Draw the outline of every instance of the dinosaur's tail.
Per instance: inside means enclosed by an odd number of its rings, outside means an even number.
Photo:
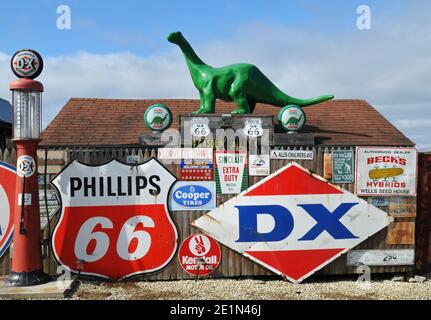
[[[324,95],[316,97],[309,99],[299,99],[292,97],[289,96],[287,105],[288,104],[293,104],[301,107],[305,107],[316,104],[333,99],[334,97],[334,95]]]

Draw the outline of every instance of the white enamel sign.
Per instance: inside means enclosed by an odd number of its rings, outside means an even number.
[[[396,249],[392,250],[353,250],[347,253],[347,265],[350,266],[368,265],[369,266],[383,266],[406,265],[413,265],[415,256],[414,249]]]
[[[243,180],[245,166],[247,165],[247,151],[232,152],[222,151],[216,151],[216,162],[218,173],[219,181],[221,189],[222,194],[237,194],[241,192],[241,188]]]
[[[190,133],[191,133],[193,137],[201,138],[204,137],[208,136],[211,132],[209,125],[209,119],[205,117],[198,117],[196,118],[192,118],[191,121]]]
[[[225,245],[287,279],[295,283],[301,282],[312,274],[390,224],[394,220],[383,211],[370,205],[364,200],[345,190],[331,184],[322,178],[311,173],[296,163],[290,163],[207,214],[196,220],[192,224]]]
[[[314,159],[314,155],[313,151],[309,150],[271,150],[271,154],[270,152],[271,159],[295,160],[312,160]]]
[[[358,147],[356,151],[356,194],[362,196],[416,196],[417,172],[417,165],[418,157],[416,148],[390,148],[368,147]]]
[[[270,173],[270,157],[267,153],[267,155],[251,155],[250,153],[249,158],[249,175],[252,176],[268,176]]]

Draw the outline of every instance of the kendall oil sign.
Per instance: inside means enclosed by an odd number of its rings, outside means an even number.
[[[362,196],[416,196],[417,169],[417,150],[414,148],[389,148],[367,147],[358,147],[356,151],[356,194]]]

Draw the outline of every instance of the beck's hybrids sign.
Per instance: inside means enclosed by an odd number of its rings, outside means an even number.
[[[358,147],[356,151],[356,194],[362,196],[416,196],[417,169],[417,163],[418,159],[416,148],[390,148],[368,147]]]
[[[211,210],[215,208],[216,197],[215,186],[215,182],[211,181],[177,181],[172,189],[170,200],[170,209],[174,211],[204,210]]]
[[[133,167],[114,160],[99,166],[90,166],[74,161],[55,177],[52,183],[56,189],[61,199],[61,215],[53,233],[52,244],[54,254],[60,265],[65,265],[73,272],[81,271],[81,274],[98,276],[117,280],[140,274],[159,271],[169,263],[176,252],[178,236],[176,228],[169,214],[167,203],[170,190],[176,179],[168,170],[154,158],[144,163]]]

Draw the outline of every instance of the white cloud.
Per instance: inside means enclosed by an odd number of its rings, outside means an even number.
[[[327,34],[322,32],[292,29],[262,23],[243,26],[234,31],[230,37],[199,44],[190,41],[203,60],[211,65],[220,66],[238,62],[254,63],[281,89],[288,94],[299,97],[306,97],[333,92],[337,98],[358,98],[367,100],[423,149],[429,149],[431,138],[431,55],[431,24],[427,11],[422,8],[406,12],[404,16],[385,27],[383,23],[374,23],[371,31],[359,31],[351,33]],[[47,89],[44,95],[45,122],[50,121],[70,97],[143,98],[197,98],[198,94],[193,86],[179,48],[173,47],[170,51],[147,57],[142,57],[129,53],[105,54],[93,54],[84,52],[58,57],[46,57],[45,70],[41,79]],[[13,78],[9,68],[8,56],[0,53],[0,74],[9,76],[0,78],[0,96],[8,98],[7,85]]]

